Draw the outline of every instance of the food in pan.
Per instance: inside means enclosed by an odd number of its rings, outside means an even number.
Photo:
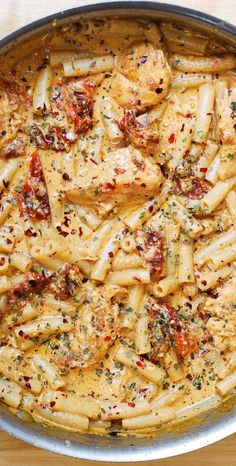
[[[175,24],[109,18],[105,20],[85,20],[58,28],[55,24],[49,32],[14,47],[2,58],[0,89],[0,342],[0,397],[15,413],[29,413],[36,421],[74,431],[85,431],[101,434],[127,433],[152,434],[161,425],[178,422],[219,405],[236,388],[236,229],[236,56],[225,44]]]

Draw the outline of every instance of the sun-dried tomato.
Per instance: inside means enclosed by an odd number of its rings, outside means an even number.
[[[179,359],[183,359],[189,354],[197,351],[198,347],[196,338],[190,332],[185,323],[180,318],[177,311],[167,303],[160,305],[156,304],[148,309],[150,320],[149,329],[151,337],[151,343],[152,349],[148,356],[154,363],[164,356],[172,346],[174,346]]]
[[[29,175],[28,180],[24,186],[21,193],[15,193],[16,198],[20,209],[25,212],[31,217],[39,220],[46,219],[50,219],[50,209],[49,200],[47,192],[45,179],[43,173],[40,157],[38,152],[34,152],[31,157],[29,169]]]
[[[160,274],[164,261],[164,243],[162,235],[158,231],[154,230],[149,230],[145,231],[144,229],[139,229],[134,232],[134,236],[136,243],[136,248],[138,253],[151,268],[152,272],[155,272],[156,274]]]
[[[184,194],[188,197],[192,199],[202,199],[208,191],[209,190],[207,184],[207,182],[203,179],[199,177],[190,177],[189,180],[192,186],[189,190],[184,191]]]
[[[47,287],[51,281],[50,277],[46,277],[41,274],[34,272],[29,272],[25,277],[23,281],[14,286],[7,294],[7,298],[8,304],[13,305],[20,302],[24,305],[26,300],[32,295],[36,293],[39,293]]]
[[[121,131],[124,133],[125,137],[129,138],[133,145],[141,148],[145,148],[151,144],[152,146],[155,145],[157,146],[159,142],[159,138],[157,134],[151,127],[150,124],[144,125],[139,122],[136,117],[136,110],[132,109],[126,109],[124,116],[118,124]]]

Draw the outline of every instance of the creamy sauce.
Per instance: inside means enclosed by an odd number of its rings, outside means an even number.
[[[236,85],[235,78],[236,58],[225,46],[196,32],[169,24],[158,25],[148,22],[109,19],[100,21],[86,21],[58,28],[12,48],[4,58],[0,73],[0,182],[2,199],[0,205],[0,397],[13,411],[28,411],[36,421],[73,431],[89,431],[101,434],[132,432],[152,435],[158,427],[185,419],[217,406],[236,387],[236,319],[235,308],[236,278],[235,272],[236,250],[236,131]]]

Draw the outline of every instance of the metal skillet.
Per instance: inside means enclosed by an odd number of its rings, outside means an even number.
[[[166,458],[192,451],[216,442],[236,432],[236,416],[235,397],[232,396],[217,409],[206,413],[193,420],[168,428],[160,428],[154,438],[126,436],[121,437],[114,435],[107,437],[97,436],[90,434],[70,433],[54,428],[45,427],[34,422],[27,422],[20,416],[16,416],[5,407],[0,404],[0,428],[10,434],[35,446],[64,455],[89,460],[107,462],[136,462]],[[221,20],[197,11],[172,5],[146,1],[118,1],[99,3],[95,0],[93,1],[83,2],[76,8],[59,12],[31,23],[0,40],[0,54],[4,53],[8,48],[40,32],[47,32],[54,24],[60,25],[70,22],[78,21],[81,17],[102,18],[111,16],[120,17],[134,17],[149,18],[153,21],[168,20],[187,25],[226,42],[236,49],[236,27]]]

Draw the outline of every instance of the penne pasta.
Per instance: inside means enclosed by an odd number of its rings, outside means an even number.
[[[211,256],[219,250],[226,246],[231,245],[235,242],[236,242],[236,234],[235,230],[229,230],[228,232],[224,232],[215,236],[207,245],[197,250],[194,255],[194,259],[195,263],[199,265],[203,265],[206,261],[208,261]]]
[[[206,73],[202,74],[198,73],[190,73],[174,72],[173,75],[172,88],[176,89],[189,88],[193,88],[198,87],[206,83],[212,83],[212,77],[211,75]]]
[[[232,45],[204,32],[175,20],[152,22],[145,17],[138,19],[111,15],[92,19],[88,17],[58,25],[6,50],[0,82],[0,189],[2,196],[0,205],[0,401],[14,413],[56,430],[93,435],[150,436],[209,410],[214,410],[232,395],[236,387],[235,295],[236,291],[236,150],[235,123],[236,99],[236,57]]]
[[[219,396],[215,395],[211,395],[176,411],[176,417],[179,419],[188,418],[188,419],[193,417],[207,410],[215,408],[220,405],[221,399]]]
[[[221,57],[211,56],[208,57],[204,56],[202,57],[186,56],[178,54],[173,54],[170,58],[170,63],[172,67],[176,70],[183,72],[217,73],[223,71],[229,70],[235,68],[236,64],[236,59],[234,55],[229,54]]]
[[[110,283],[115,284],[113,285],[125,286],[123,285],[130,286],[140,284],[146,284],[150,282],[150,271],[146,269],[142,268],[137,268],[133,269],[130,269],[122,270],[111,272],[108,274],[106,280]]]
[[[135,285],[130,288],[127,303],[127,305],[122,325],[126,328],[130,328],[130,329],[134,328],[135,322],[137,318],[140,305],[142,301],[144,293],[144,290],[143,285]]]
[[[135,354],[136,353],[128,348],[128,350],[122,346],[121,345],[115,355],[115,360],[120,362],[135,372],[136,372],[152,382],[157,383],[161,383],[165,376],[165,371],[159,367],[148,361],[144,358]]]
[[[211,121],[214,104],[215,92],[214,85],[206,83],[199,87],[199,95],[198,100],[197,115],[193,132],[193,140],[198,143],[201,143],[206,141],[208,134]]]
[[[41,398],[41,402],[42,404],[46,403],[53,411],[69,412],[70,413],[77,414],[90,417],[93,419],[97,419],[98,415],[100,414],[100,410],[99,406],[96,401],[92,399],[88,400],[89,399],[80,398],[69,393],[56,391],[47,391]]]
[[[223,201],[234,185],[236,180],[235,178],[229,178],[228,180],[224,182],[222,181],[218,181],[212,189],[202,198],[201,203],[201,208],[204,213],[204,214],[208,214],[215,210],[218,205]]]
[[[151,351],[151,347],[149,333],[149,319],[148,314],[144,306],[143,306],[140,311],[136,324],[135,331],[135,352],[138,354],[145,354],[150,352]]]
[[[11,381],[9,381],[1,377],[0,378],[0,398],[4,403],[13,408],[17,408],[19,405],[21,401],[22,396],[21,394],[22,390],[20,386],[15,383]]]
[[[72,329],[72,325],[71,318],[68,316],[65,317],[61,316],[47,316],[37,319],[29,323],[21,325],[15,329],[15,333],[18,339],[22,338],[24,339],[26,335],[30,338],[34,338],[38,336],[46,336],[63,332],[68,331]]]
[[[208,271],[195,274],[196,278],[197,284],[200,290],[204,291],[209,289],[215,287],[219,281],[219,280],[223,280],[229,276],[232,272],[232,268],[228,266],[220,268],[217,270],[211,270],[213,271],[208,270]]]
[[[137,253],[125,254],[121,249],[116,255],[112,263],[112,269],[116,271],[121,270],[133,268],[138,268],[143,266],[143,260]]]
[[[104,402],[100,404],[101,410],[101,416],[102,420],[109,420],[122,419],[131,418],[149,413],[150,411],[150,406],[147,400],[137,400],[134,402],[130,401],[124,402]]]
[[[178,382],[184,378],[184,373],[180,363],[177,357],[175,350],[172,348],[165,354],[164,359],[164,366],[170,378],[173,382]]]
[[[55,366],[39,355],[34,355],[32,359],[33,365],[35,369],[35,370],[39,372],[44,381],[48,382],[51,388],[56,390],[64,386],[65,384],[59,373],[59,372]]]
[[[190,238],[183,234],[180,234],[179,257],[179,262],[178,279],[180,283],[194,283],[195,281],[194,271],[193,252],[193,242]]]
[[[236,385],[236,371],[234,371],[224,379],[217,383],[216,385],[216,389],[218,393],[222,396],[226,395],[234,389]]]
[[[34,418],[40,422],[45,424],[45,422],[50,425],[58,427],[63,428],[70,431],[87,431],[89,427],[89,421],[88,417],[76,414],[61,412],[56,411],[54,412],[49,409],[36,407],[34,412],[32,413]]]
[[[102,56],[98,56],[90,58],[82,58],[70,61],[64,61],[63,64],[64,75],[67,77],[78,76],[90,75],[103,72],[111,71],[114,67],[114,58],[110,55],[106,55]]]
[[[122,420],[122,426],[124,429],[133,430],[143,429],[144,428],[158,426],[168,422],[174,419],[175,415],[175,411],[173,408],[169,407],[165,407],[160,409],[158,413],[153,413],[145,415],[127,419]]]
[[[153,293],[154,293],[156,297],[164,297],[170,293],[171,293],[177,290],[180,285],[178,278],[174,275],[169,275],[161,280],[157,283],[153,285]]]
[[[170,211],[170,214],[173,219],[174,220],[178,222],[183,229],[190,237],[190,238],[194,238],[200,234],[202,230],[201,224],[199,223],[197,219],[192,216],[176,199],[177,198],[173,197],[167,202],[167,205]]]
[[[233,244],[228,246],[227,249],[223,249],[215,252],[214,256],[210,259],[208,259],[208,264],[211,269],[216,270],[223,267],[228,264],[236,260],[236,243]]]
[[[40,70],[37,77],[33,94],[33,110],[35,114],[45,114],[50,113],[51,107],[50,99],[51,87],[53,79],[53,72],[50,66],[46,66],[46,67]]]

